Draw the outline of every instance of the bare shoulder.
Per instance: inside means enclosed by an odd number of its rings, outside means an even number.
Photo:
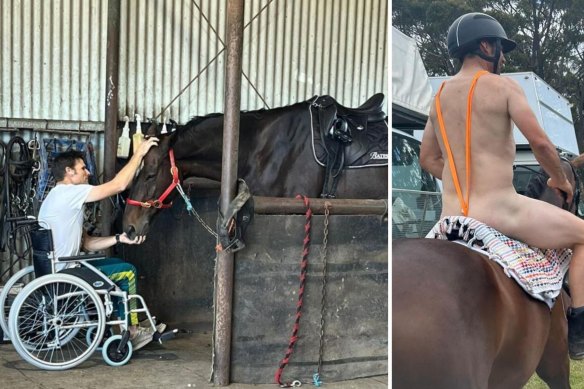
[[[488,74],[480,78],[484,86],[487,86],[488,93],[498,97],[499,100],[503,99],[508,101],[513,100],[520,97],[524,93],[523,90],[518,82],[511,78],[499,75],[493,74]]]
[[[518,86],[518,85],[515,80],[512,79],[508,77],[503,76],[496,74],[488,73],[481,77],[479,82],[488,83],[494,86],[511,86],[513,83]]]
[[[507,91],[515,93],[524,91],[523,90],[520,85],[516,80],[512,78],[493,74],[491,74],[486,78],[495,85]]]

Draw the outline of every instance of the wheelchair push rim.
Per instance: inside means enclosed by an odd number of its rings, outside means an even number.
[[[17,289],[21,290],[27,278],[34,278],[34,266],[29,266],[20,270],[9,279],[2,288],[0,295],[0,327],[7,338],[10,338],[10,332],[8,324],[8,318],[10,309],[14,301],[15,297],[14,295],[18,293]]]

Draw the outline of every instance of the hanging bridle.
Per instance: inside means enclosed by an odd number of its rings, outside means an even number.
[[[173,149],[169,149],[169,155],[171,167],[170,170],[172,177],[172,182],[162,194],[155,200],[139,201],[128,198],[126,202],[129,205],[140,206],[144,208],[169,208],[172,206],[172,202],[165,204],[164,201],[175,188],[180,184],[179,174],[175,161]]]

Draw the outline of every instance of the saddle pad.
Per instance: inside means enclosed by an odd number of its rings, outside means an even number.
[[[508,237],[491,227],[472,218],[459,216],[442,217],[427,235],[426,238],[463,242],[468,247],[479,250],[500,265],[507,276],[512,278],[531,296],[546,303],[551,310],[557,297],[561,291],[564,277],[568,269],[572,251],[568,249],[561,249],[557,250],[549,249],[545,250],[531,247],[526,244]]]

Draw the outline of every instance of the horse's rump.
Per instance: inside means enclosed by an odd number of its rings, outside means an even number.
[[[508,375],[512,370],[514,382],[526,381],[534,370],[540,358],[549,328],[549,311],[545,305],[527,296],[514,281],[505,276],[500,267],[485,256],[456,243],[427,239],[409,239],[393,241],[392,273],[393,295],[392,323],[393,327],[393,361],[394,387],[404,388],[419,387],[445,388],[464,387],[479,388],[491,379],[491,373],[496,365]],[[529,322],[537,318],[537,323]]]

